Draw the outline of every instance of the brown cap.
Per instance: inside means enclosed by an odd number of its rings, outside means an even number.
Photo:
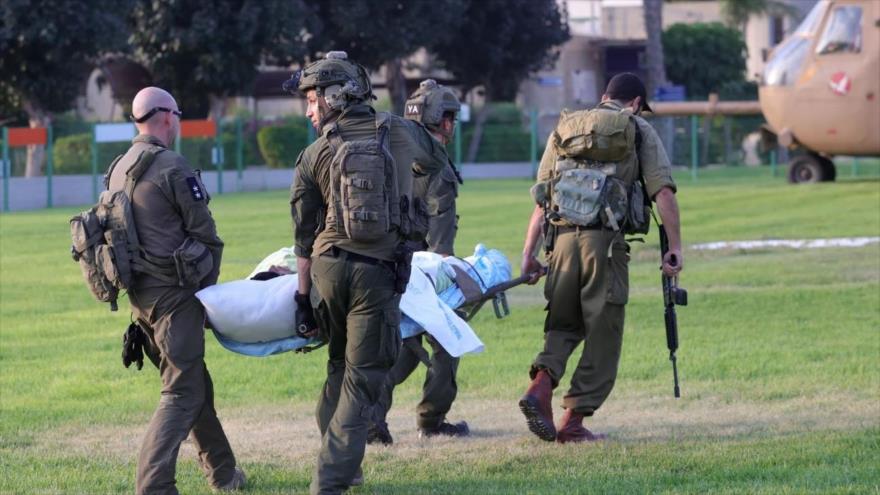
[[[628,72],[624,72],[613,76],[606,87],[605,94],[609,98],[626,102],[630,101],[637,97],[641,97],[641,111],[652,112],[652,110],[648,105],[645,85],[637,75]]]

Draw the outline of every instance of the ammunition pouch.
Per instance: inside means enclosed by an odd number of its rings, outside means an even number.
[[[178,280],[178,284],[182,287],[197,287],[202,280],[213,270],[213,257],[207,246],[195,239],[187,237],[181,245],[173,252],[172,257]]]

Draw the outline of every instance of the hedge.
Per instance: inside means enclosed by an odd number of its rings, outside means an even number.
[[[295,161],[300,152],[308,145],[308,129],[302,122],[290,122],[283,125],[264,127],[257,132],[257,139],[260,151],[268,166],[272,168],[290,168],[295,165]]]

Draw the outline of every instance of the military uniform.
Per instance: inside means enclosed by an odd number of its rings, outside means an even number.
[[[328,375],[315,413],[322,436],[322,445],[311,487],[311,493],[339,493],[347,488],[358,471],[365,451],[368,423],[382,383],[397,357],[400,346],[399,325],[399,294],[395,294],[394,251],[403,240],[398,232],[392,232],[375,242],[353,241],[328,213],[328,204],[332,202],[331,165],[333,154],[326,134],[332,124],[328,124],[318,139],[304,150],[297,161],[291,192],[291,208],[295,232],[295,254],[301,258],[311,258],[311,280],[320,300],[315,311],[319,326],[328,340]],[[364,139],[376,135],[376,117],[386,119],[390,126],[390,151],[397,165],[399,194],[411,199],[413,174],[432,174],[445,164],[445,152],[421,125],[389,114],[378,115],[369,105],[355,103],[342,110],[334,124],[343,141]]]
[[[529,371],[533,380],[540,369],[547,371],[555,388],[564,374],[568,358],[580,342],[584,340],[584,347],[563,402],[565,408],[589,417],[599,408],[611,392],[616,378],[623,334],[625,307],[628,300],[628,274],[629,248],[622,233],[600,226],[574,226],[562,220],[555,220],[557,231],[552,251],[548,257],[548,270],[544,293],[548,303],[548,312],[545,323],[545,341],[543,351],[538,354]],[[633,116],[641,137],[638,153],[631,153],[618,166],[616,175],[629,186],[637,179],[640,169],[648,196],[652,198],[665,186],[675,191],[669,159],[655,130],[641,117]],[[557,152],[553,142],[548,142],[537,176],[538,183],[551,179],[557,158]],[[624,106],[613,99],[600,105],[608,110],[620,111]]]
[[[392,403],[393,389],[405,381],[417,367],[419,362],[423,362],[428,368],[423,388],[423,397],[417,408],[417,425],[421,430],[430,431],[436,430],[443,422],[457,394],[456,374],[460,358],[452,357],[431,335],[421,334],[407,339],[382,388],[381,394],[374,411],[374,423],[385,429],[385,419]],[[429,232],[427,237],[428,251],[450,255],[454,254],[454,241],[457,230],[456,199],[458,192],[458,178],[451,162],[435,176],[416,179],[414,186],[414,196],[427,196],[428,210],[431,215]],[[432,349],[430,358],[422,346],[423,335]]]
[[[219,273],[223,244],[216,231],[215,224],[207,205],[209,198],[199,177],[192,171],[183,157],[165,148],[161,141],[149,135],[138,135],[127,153],[115,164],[108,178],[108,190],[113,191],[123,190],[126,179],[126,171],[136,163],[143,152],[149,148],[158,153],[153,162],[136,183],[131,200],[133,218],[142,249],[154,260],[170,260],[173,252],[189,237],[199,241],[207,247],[213,258],[212,270],[197,287],[180,287],[165,276],[137,273],[128,292],[133,313],[149,338],[146,353],[159,369],[162,380],[161,401],[150,422],[138,459],[136,489],[137,494],[176,494],[175,479],[176,460],[180,445],[190,434],[198,452],[200,464],[211,485],[216,488],[227,485],[235,474],[236,460],[214,409],[212,381],[204,362],[204,309],[194,294],[200,288],[216,283]]]

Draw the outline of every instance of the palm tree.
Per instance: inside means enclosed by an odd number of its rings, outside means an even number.
[[[662,44],[661,40],[662,28],[662,16],[663,0],[643,0],[643,11],[646,34],[646,49],[647,87],[649,99],[653,94],[654,90],[659,86],[666,84],[666,78]]]

